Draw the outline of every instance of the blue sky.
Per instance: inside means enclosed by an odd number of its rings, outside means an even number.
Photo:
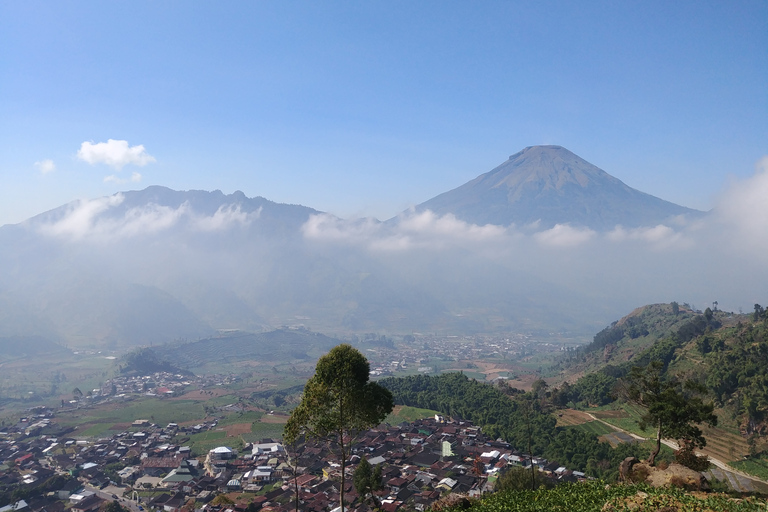
[[[14,223],[77,198],[91,198],[155,184],[178,189],[235,190],[281,202],[298,203],[346,217],[369,215],[384,219],[484,173],[527,145],[559,143],[633,187],[687,206],[708,210],[729,182],[752,176],[756,162],[768,153],[768,4],[764,2],[191,2],[29,2],[0,2],[0,224]],[[135,157],[109,166],[97,150],[109,140],[124,141]]]

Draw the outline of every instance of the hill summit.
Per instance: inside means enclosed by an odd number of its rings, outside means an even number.
[[[439,195],[417,206],[417,211],[431,210],[439,214],[453,213],[459,219],[476,224],[525,225],[538,222],[540,227],[546,228],[565,223],[600,230],[608,230],[620,225],[627,227],[654,226],[672,217],[682,215],[697,216],[703,213],[658,198],[634,189],[568,150],[560,146],[545,145],[528,147],[513,155],[499,166],[459,187]]]

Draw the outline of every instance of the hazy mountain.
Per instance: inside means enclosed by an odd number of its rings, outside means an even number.
[[[507,161],[490,171],[457,188],[439,195],[417,206],[417,211],[430,210],[441,215],[451,213],[461,220],[476,224],[516,225],[521,226],[540,221],[539,227],[549,228],[557,224],[569,224],[599,230],[607,230],[619,225],[626,227],[653,226],[679,215],[700,216],[702,212],[674,204],[634,189],[561,146],[530,146],[511,156]]]
[[[277,204],[261,197],[249,198],[240,192],[176,191],[156,186],[88,200],[75,201],[15,225],[0,227],[0,353],[10,341],[32,336],[71,347],[116,348],[208,339],[220,332],[266,331],[288,325],[326,333],[489,332],[569,332],[589,336],[622,312],[644,303],[679,301],[706,303],[715,300],[734,309],[765,300],[760,225],[746,224],[740,210],[726,207],[702,220],[663,222],[670,216],[696,217],[702,214],[638,192],[560,147],[527,147],[493,171],[385,222],[369,219],[343,219],[300,205]]]

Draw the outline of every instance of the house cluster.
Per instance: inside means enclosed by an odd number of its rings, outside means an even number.
[[[371,375],[379,377],[391,375],[410,368],[415,368],[421,373],[432,373],[437,371],[441,364],[452,361],[466,360],[524,358],[539,353],[560,352],[568,341],[558,338],[556,342],[543,341],[535,338],[528,334],[516,333],[501,335],[454,336],[412,335],[395,347],[379,345],[367,350],[366,354],[371,362]]]
[[[433,418],[367,431],[354,442],[347,468],[345,498],[352,508],[365,508],[352,483],[352,476],[360,461],[364,456],[372,466],[381,465],[383,488],[375,493],[382,509],[390,512],[400,509],[425,510],[444,493],[452,492],[476,495],[492,491],[499,475],[511,466],[529,466],[532,461],[546,477],[556,481],[576,481],[586,478],[583,473],[570,471],[554,462],[520,453],[502,441],[487,439],[479,428],[466,421],[445,419],[441,415]],[[298,469],[302,510],[318,512],[335,508],[339,503],[340,468],[332,446],[323,443],[302,445],[299,449],[296,460]],[[275,498],[278,503],[287,500],[287,496]],[[287,493],[293,495],[289,485]]]
[[[132,490],[154,490],[153,497],[144,497],[144,508],[174,512],[192,500],[207,512],[226,511],[210,502],[218,495],[245,496],[247,500],[229,509],[236,512],[252,503],[261,510],[279,512],[293,510],[297,484],[302,511],[328,512],[339,506],[341,468],[335,447],[326,443],[306,443],[290,453],[278,442],[267,439],[238,450],[225,446],[214,448],[204,457],[193,457],[188,447],[172,444],[178,434],[212,428],[214,424],[183,427],[173,423],[161,427],[139,419],[134,422],[134,428],[97,441],[77,440],[51,422],[51,411],[41,409],[0,434],[0,506],[21,506],[13,499],[15,490],[22,489],[29,496],[40,496],[48,501],[24,501],[23,509],[57,512],[54,503],[60,502],[76,512],[89,512],[104,503],[94,493],[82,490],[121,485],[127,497]],[[345,497],[353,510],[368,510],[352,484],[354,471],[362,459],[381,468],[382,488],[375,493],[382,510],[393,512],[399,509],[425,510],[444,493],[453,492],[475,495],[492,491],[498,476],[510,466],[536,464],[548,478],[559,481],[573,481],[585,478],[582,473],[570,471],[556,463],[517,452],[504,442],[487,438],[480,429],[468,422],[437,417],[393,426],[382,426],[359,435],[354,441],[346,467]]]
[[[350,510],[366,511],[369,505],[358,495],[352,483],[354,472],[364,457],[372,465],[381,467],[382,487],[375,495],[382,510],[393,512],[397,510],[425,510],[444,493],[453,492],[477,495],[493,490],[498,476],[511,466],[537,466],[545,477],[557,482],[583,480],[585,474],[568,470],[554,462],[520,453],[503,442],[487,439],[480,429],[465,421],[448,420],[438,416],[433,419],[422,420],[393,427],[381,427],[364,433],[354,441],[345,471],[345,498]],[[180,480],[171,482],[171,474],[160,484],[168,491],[150,504],[172,512],[193,497],[198,504],[207,502],[206,510],[219,510],[208,501],[218,493],[250,493],[248,500],[220,510],[244,510],[251,503],[263,511],[288,512],[294,509],[297,486],[301,510],[319,512],[337,509],[340,501],[341,469],[334,446],[326,443],[311,443],[299,445],[296,453],[287,453],[283,446],[270,439],[260,444],[248,445],[241,454],[226,446],[217,447],[209,452],[201,468],[186,467],[193,461],[182,461],[176,474]]]
[[[94,396],[97,392],[103,396],[115,396],[137,394],[162,395],[170,395],[177,391],[183,390],[194,383],[196,379],[187,375],[175,374],[167,372],[157,372],[150,375],[142,375],[120,376],[108,380],[103,384],[99,390],[94,390]]]

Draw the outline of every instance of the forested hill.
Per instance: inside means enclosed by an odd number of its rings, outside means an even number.
[[[533,453],[601,478],[612,478],[621,459],[629,455],[644,457],[649,454],[629,453],[641,449],[636,445],[621,445],[616,450],[581,431],[557,426],[553,413],[558,408],[570,407],[581,408],[609,404],[617,399],[615,392],[619,380],[628,376],[633,366],[647,367],[653,361],[661,362],[662,380],[676,376],[703,384],[706,389],[705,401],[714,402],[721,425],[730,430],[739,429],[751,439],[756,455],[768,448],[768,381],[768,312],[757,304],[753,314],[741,315],[708,309],[702,313],[673,304],[649,306],[638,310],[597,335],[592,345],[569,356],[570,361],[564,362],[564,374],[577,368],[581,376],[574,382],[550,387],[543,381],[537,381],[530,392],[478,382],[460,373],[383,379],[379,382],[392,391],[397,404],[433,409],[450,416],[467,419],[480,426],[488,436],[502,438],[520,451],[526,451],[530,440]],[[583,371],[588,364],[597,367],[597,371]]]
[[[688,304],[680,305],[674,302],[669,304],[656,304],[640,307],[596,334],[590,344],[580,347],[564,362],[563,367],[569,369],[571,373],[598,369],[607,364],[618,365],[632,359],[650,347],[657,341],[677,331],[683,338],[688,338],[707,326],[702,323],[702,319],[707,319],[701,314],[695,312]],[[720,322],[728,315],[718,312],[715,323]]]
[[[392,391],[396,404],[433,409],[450,416],[469,420],[481,427],[484,433],[491,438],[501,438],[518,451],[528,453],[529,442],[532,455],[541,456],[575,470],[581,470],[592,476],[610,480],[616,480],[619,462],[629,455],[639,456],[639,445],[622,445],[617,449],[612,449],[608,443],[600,442],[595,435],[570,428],[558,427],[549,402],[544,396],[520,391],[513,388],[499,388],[469,378],[461,373],[448,373],[438,376],[420,375],[401,378],[387,378],[377,382]]]
[[[721,422],[738,429],[745,435],[752,435],[759,451],[766,444],[763,437],[768,435],[768,315],[763,307],[757,304],[751,314],[737,314],[708,309],[701,313],[682,308],[675,313],[674,304],[649,306],[640,309],[596,335],[593,343],[568,355],[561,365],[561,378],[571,382],[549,391],[558,404],[586,405],[604,405],[614,400],[613,392],[617,380],[627,375],[633,366],[645,366],[655,359],[663,363],[664,377],[675,375],[684,376],[705,385],[710,399],[715,402]]]

